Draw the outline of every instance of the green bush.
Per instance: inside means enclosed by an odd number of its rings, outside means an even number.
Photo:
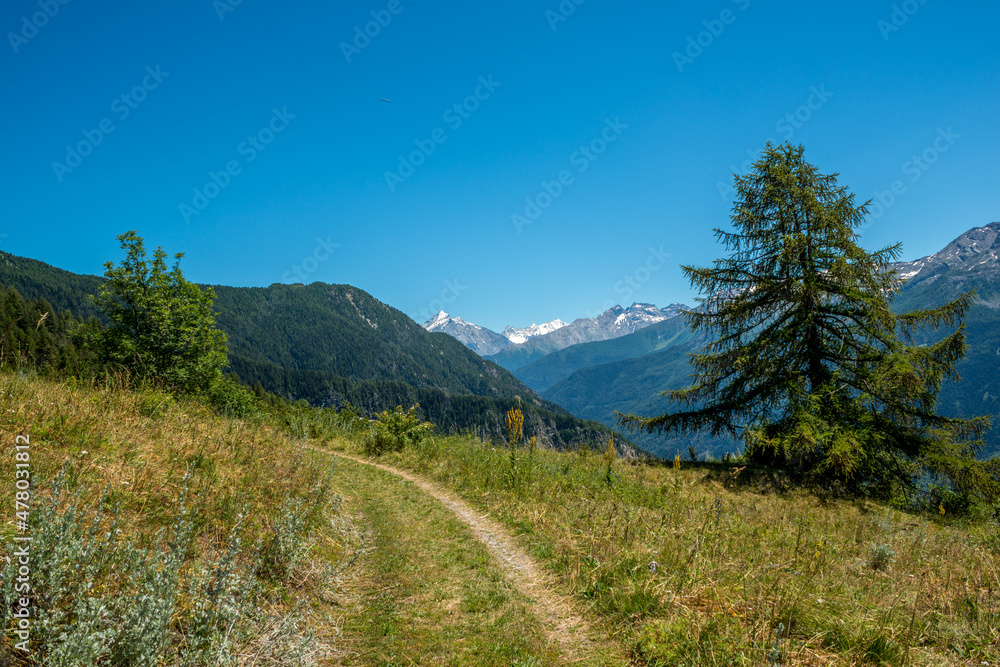
[[[223,416],[240,418],[244,418],[257,414],[260,410],[260,403],[256,396],[243,386],[229,378],[220,378],[211,385],[207,393],[208,401],[215,411]]]
[[[417,404],[404,412],[401,406],[397,406],[394,411],[383,411],[377,415],[377,419],[370,422],[370,429],[363,440],[365,454],[377,456],[387,452],[401,451],[408,445],[414,446],[419,445],[425,434],[434,426],[427,422],[421,422],[416,415]]]
[[[173,269],[167,268],[167,254],[158,247],[152,259],[148,258],[142,238],[133,230],[117,236],[127,256],[116,268],[112,262],[106,262],[105,280],[93,300],[108,322],[107,327],[94,332],[92,341],[102,363],[108,367],[126,370],[132,377],[159,381],[174,390],[186,393],[202,393],[216,381],[227,362],[227,336],[216,327],[215,314],[212,310],[215,294],[211,286],[203,289],[183,277],[179,264],[184,253],[176,254]]]

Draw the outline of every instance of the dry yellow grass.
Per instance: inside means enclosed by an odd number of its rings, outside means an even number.
[[[194,608],[203,601],[184,587],[200,568],[212,573],[221,566],[235,530],[239,538],[234,568],[248,577],[260,567],[260,551],[287,520],[286,500],[309,497],[326,476],[332,460],[303,449],[272,419],[243,420],[218,417],[196,400],[178,399],[154,390],[124,391],[110,384],[95,387],[7,372],[0,374],[0,435],[4,444],[0,472],[0,494],[11,499],[0,529],[0,559],[11,552],[15,527],[13,512],[15,438],[29,443],[33,508],[39,507],[51,493],[52,481],[63,469],[65,508],[76,493],[79,506],[101,507],[102,516],[111,516],[113,506],[122,541],[154,553],[177,528],[182,494],[194,532],[180,571],[182,581],[169,631],[174,649],[186,641],[184,634]],[[322,517],[314,517],[308,543],[312,545],[304,561],[282,580],[265,581],[253,599],[255,637],[241,636],[232,651],[251,664],[264,664],[276,648],[267,641],[285,641],[291,634],[305,640],[316,629],[310,625],[326,610],[325,588],[331,582],[328,576],[349,554],[351,528],[339,520],[335,498]],[[132,585],[114,571],[100,572],[92,596],[126,594]],[[295,609],[319,612],[298,614],[295,627],[287,627]],[[43,656],[51,647],[35,645],[35,656]],[[322,648],[314,641],[305,650],[317,654]],[[163,529],[166,536],[157,543],[156,536]],[[22,664],[35,664],[22,656]]]

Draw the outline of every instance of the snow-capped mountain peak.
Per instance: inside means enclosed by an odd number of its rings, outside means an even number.
[[[534,323],[528,327],[520,328],[516,328],[508,326],[500,333],[505,337],[513,344],[520,344],[535,336],[545,335],[568,325],[560,319],[555,320],[538,325]]]
[[[447,323],[452,320],[449,315],[443,310],[439,312],[425,323],[423,325],[424,328],[429,331],[436,331],[447,325]]]
[[[508,339],[491,330],[465,321],[458,317],[452,317],[443,311],[440,311],[421,326],[429,332],[440,332],[452,336],[471,349],[482,356],[493,355],[511,344]]]
[[[941,275],[953,269],[961,267],[970,270],[996,270],[1000,264],[1000,223],[996,222],[984,226],[973,228],[960,236],[943,249],[933,254],[911,262],[901,262],[893,265],[899,278],[908,281],[916,280],[926,282],[935,280]]]

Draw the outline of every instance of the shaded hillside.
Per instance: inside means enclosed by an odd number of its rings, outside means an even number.
[[[526,366],[514,370],[514,374],[527,385],[536,391],[543,392],[581,369],[621,360],[642,356],[690,341],[693,335],[686,325],[683,317],[674,317],[665,321],[653,324],[636,332],[620,338],[576,345],[553,352]]]
[[[579,417],[614,425],[615,411],[650,417],[675,408],[669,401],[660,395],[664,390],[681,388],[690,384],[691,370],[687,354],[700,350],[701,342],[689,341],[658,352],[581,369],[541,393],[547,399],[565,406]],[[654,436],[631,433],[627,436],[639,446],[657,456],[671,459],[678,451],[683,458],[688,457],[688,447],[694,447],[700,458],[708,453],[718,456],[741,449],[738,444],[707,436]]]
[[[349,286],[314,283],[308,286],[276,284],[266,288],[215,287],[218,325],[229,335],[230,353],[254,360],[269,362],[289,370],[307,370],[331,373],[351,381],[372,380],[395,380],[417,387],[441,389],[449,393],[470,394],[510,399],[531,391],[508,372],[481,358],[452,337],[439,333],[428,333],[403,313],[384,304],[362,290]]]
[[[95,295],[103,279],[95,276],[75,274],[34,259],[20,257],[6,252],[0,252],[0,284],[13,287],[17,290],[22,298],[31,301],[44,299],[54,307],[57,312],[69,311],[78,317],[87,318],[100,315],[98,310],[88,295]]]

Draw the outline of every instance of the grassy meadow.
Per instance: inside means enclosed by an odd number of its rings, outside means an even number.
[[[906,512],[868,501],[839,498],[830,493],[790,489],[776,474],[720,464],[652,464],[616,459],[592,450],[566,453],[495,448],[473,437],[434,438],[380,458],[380,462],[418,473],[453,491],[507,526],[525,547],[559,579],[562,593],[572,597],[639,665],[995,665],[1000,658],[1000,537],[996,521]],[[350,439],[337,439],[335,447],[357,448]]]
[[[378,429],[372,422],[342,413],[290,405],[241,419],[221,416],[199,402],[159,392],[53,381],[13,371],[0,374],[0,425],[6,445],[0,487],[14,499],[16,436],[30,440],[32,654],[15,650],[12,545],[18,532],[11,501],[0,530],[4,636],[0,656],[3,665],[556,665],[566,661],[549,642],[530,601],[451,512],[405,480],[337,456],[338,451],[363,456]],[[995,517],[913,512],[820,490],[795,489],[777,473],[730,463],[641,463],[596,450],[557,452],[539,447],[498,448],[475,437],[420,435],[385,450],[377,461],[424,477],[503,525],[556,583],[552,593],[568,601],[599,636],[598,654],[577,665],[996,665],[1000,659],[1000,535]]]

